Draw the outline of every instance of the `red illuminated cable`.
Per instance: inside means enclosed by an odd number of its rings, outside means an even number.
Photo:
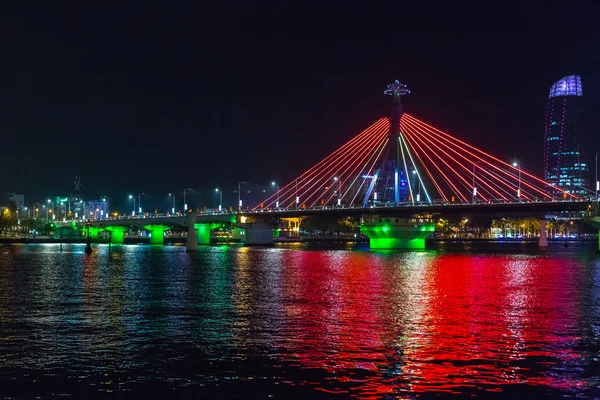
[[[408,137],[407,135],[403,135],[405,139],[411,148],[413,152],[417,157],[427,173],[432,182],[436,188],[441,197],[448,203],[448,199],[443,192],[441,188],[425,163],[416,149],[414,145]],[[402,132],[404,132],[408,128],[401,126]],[[402,126],[402,120],[401,123]]]
[[[512,196],[511,192],[494,182],[487,179],[484,180],[484,177],[480,175],[476,175],[475,178],[482,181],[486,186],[505,200],[509,199],[503,196],[503,195],[489,185],[493,185],[500,190],[506,193],[508,196]],[[438,140],[437,138],[429,136],[430,139],[434,140],[459,156],[471,164],[473,160],[466,157],[458,151],[447,144]],[[476,163],[475,165],[478,169],[490,175],[499,181],[500,179],[489,172]],[[420,131],[422,134],[426,134],[418,125],[414,125],[410,122],[404,120],[404,123],[409,124]],[[467,168],[463,166],[469,173],[472,177],[472,172]]]
[[[385,129],[378,132],[377,136],[374,137],[372,141],[367,144],[361,151],[357,152],[353,158],[342,165],[338,167],[338,171],[342,170],[338,177],[338,179],[335,184],[336,184],[340,187],[347,181],[348,177],[347,178],[348,171],[352,169],[355,165],[360,165],[363,161],[373,150],[377,144],[385,135],[388,131],[388,129]],[[306,198],[308,202],[315,195],[314,191],[311,195]],[[318,198],[309,206],[312,207],[318,202]],[[329,184],[328,179],[324,184]],[[329,199],[328,200],[324,203],[328,203]],[[332,194],[330,198],[334,195]]]
[[[412,138],[421,145],[425,147],[429,150],[429,153],[434,155],[446,167],[454,174],[451,176],[459,176],[457,177],[462,178],[443,158],[426,143],[422,140],[417,132],[413,132]],[[426,154],[433,164],[443,176],[447,183],[450,187],[458,196],[462,198],[464,202],[467,202],[467,198],[463,195],[461,191],[448,176],[449,175],[444,174],[438,163],[433,161],[429,156],[429,154]],[[470,191],[468,183],[463,182],[463,180],[459,179],[458,183],[469,193]]]
[[[478,189],[485,191],[491,196],[492,192],[497,194],[505,200],[509,200],[505,196],[491,186],[485,181],[476,175],[477,174],[473,175],[471,169],[465,166],[449,154],[434,143],[432,142],[430,137],[428,136],[418,127],[412,126],[416,129],[421,132],[423,138],[427,140],[430,144],[434,146],[444,154],[449,157],[457,164],[467,171],[468,175],[476,180],[479,178],[479,181],[488,188],[481,187]],[[473,161],[468,159],[459,153],[454,151],[456,153],[467,161],[471,162]],[[411,125],[410,121],[405,123]],[[473,191],[473,187],[471,184],[471,188]],[[482,194],[482,198],[486,199],[485,198]]]
[[[497,170],[507,175],[512,178],[516,179],[517,177],[510,173],[487,161],[463,148],[460,148],[457,144],[453,143],[446,138],[442,138],[445,140],[469,154],[481,161],[493,167]],[[506,180],[500,176],[491,175],[496,179],[501,180],[507,185],[513,187],[513,190],[517,188],[516,184]],[[547,197],[549,197],[546,193],[539,189],[529,184],[525,180],[521,179],[521,183],[532,188]],[[488,171],[484,169],[479,166],[479,168],[489,174],[492,174],[493,171]],[[467,158],[470,162],[473,160]]]
[[[305,173],[291,182],[287,185],[288,189],[284,191],[280,191],[279,198],[283,197],[283,202],[279,202],[284,205],[287,201],[295,196],[296,182],[301,185],[300,189],[313,179],[316,174],[322,175],[326,173],[324,170],[328,171],[335,167],[340,161],[346,159],[351,156],[353,151],[357,148],[361,147],[364,143],[368,142],[374,131],[378,131],[382,127],[387,125],[387,119],[380,119],[379,121],[371,126],[355,139],[360,139],[356,141],[349,146],[343,146],[344,152],[335,159],[331,159],[325,164],[316,169],[311,168],[312,172],[309,174]],[[290,194],[290,196],[286,198],[286,194]],[[293,205],[295,200],[291,200]],[[273,200],[270,204],[274,202]]]
[[[407,114],[403,114],[408,118],[415,121],[420,123],[426,127],[437,132],[442,135],[452,138],[462,144],[476,151],[489,157],[511,169],[518,171],[520,170],[518,168],[495,157],[460,140],[455,138],[450,135],[419,120]],[[546,186],[549,186],[569,196],[574,198],[579,199],[579,197],[566,192],[566,191],[555,186],[546,181],[540,179],[533,175],[521,170],[521,174],[523,174],[542,183]]]
[[[317,195],[321,188],[330,183],[329,180],[335,176],[334,171],[330,171],[332,173],[323,175],[316,180],[311,186],[305,189],[304,187],[310,183],[312,179],[300,188],[303,189],[302,196],[307,204],[313,196]],[[351,153],[342,165],[336,165],[334,170],[338,172],[350,163],[355,163],[357,158],[360,160],[360,157],[373,145],[377,142],[378,138],[385,130],[381,130],[372,135],[371,139],[364,143],[361,149],[356,152]],[[322,183],[312,192],[308,191],[319,184]],[[341,172],[340,178],[345,173],[346,172]]]
[[[324,186],[330,182],[327,182],[335,176],[335,172],[338,172],[347,164],[354,161],[357,156],[359,156],[374,143],[375,143],[377,139],[387,127],[387,125],[379,126],[379,130],[373,133],[355,149],[351,152],[348,152],[347,156],[342,161],[341,167],[339,164],[334,165],[332,169],[328,173],[322,174],[320,176],[303,181],[303,183],[299,188],[299,193],[302,193],[301,197],[303,198],[305,202],[309,202],[312,197],[317,194],[320,188],[319,183]],[[317,187],[314,192],[309,192],[315,185]],[[312,185],[308,186],[313,180],[314,182]]]
[[[512,197],[517,197],[512,193],[517,193],[517,188],[518,188],[516,184],[497,174],[496,175],[493,171],[489,171],[481,166],[477,164],[475,164],[478,169],[482,171],[491,176],[502,183],[506,186],[510,186],[508,190],[501,186],[497,184],[490,181],[489,182]],[[472,162],[472,159],[466,157],[454,148],[450,147],[446,142],[442,142],[439,138],[428,133],[430,138],[434,140],[455,153],[468,162]],[[473,154],[462,148],[455,143],[444,139],[445,140],[462,151]],[[499,169],[503,172],[508,175],[512,178],[516,178],[511,174],[501,169]],[[475,178],[484,178],[479,175]],[[420,129],[423,133],[427,133],[424,132],[421,127]],[[523,181],[521,178],[521,182]]]
[[[440,161],[454,173],[454,176],[458,177],[462,182],[462,184],[468,189],[473,190],[473,186],[461,175],[445,160],[435,151],[426,143],[425,144],[424,140],[418,135],[413,136],[432,152],[435,156],[439,158]],[[458,190],[450,180],[449,179],[449,183],[457,190]],[[453,159],[455,163],[457,161],[451,157],[449,158]],[[482,194],[481,197],[485,199],[485,198]],[[465,203],[467,201],[465,197]]]
[[[382,142],[384,142],[388,134],[389,130],[386,130],[382,136],[369,153],[369,156],[363,158],[361,163],[354,166],[354,168],[349,172],[347,176],[340,184],[340,189],[344,183],[353,177],[355,177],[344,194],[342,194],[340,190],[341,195],[340,199],[344,198],[346,194],[354,184],[358,178],[358,174],[362,174],[362,170],[363,172],[365,168],[364,166],[357,174],[357,170],[364,164],[365,166],[369,164],[369,162],[377,153],[377,151],[380,147]],[[332,193],[326,201],[327,204],[333,197],[335,193]]]
[[[516,175],[508,172],[484,159],[478,156],[463,148],[460,149],[471,155],[481,161],[491,166],[495,169],[503,173],[516,180],[518,179]],[[520,179],[521,183],[529,187],[538,192],[544,196],[550,198],[552,197],[542,190],[530,184],[526,180]],[[442,137],[442,139],[456,146],[458,146],[450,141],[447,137],[451,137],[450,138],[462,143],[461,141],[451,136],[446,134],[446,137]],[[500,162],[503,164],[514,168],[508,164],[496,159],[496,158],[486,154],[486,153],[476,149],[477,150],[485,155],[490,158]],[[517,186],[511,183],[514,189]],[[431,130],[428,131],[431,133]]]
[[[315,165],[300,175],[297,179],[301,178],[308,174],[315,169],[320,167],[323,164],[327,162],[333,157],[342,153],[346,149],[369,134],[371,128],[383,122],[387,122],[387,118],[381,118],[373,124],[339,148],[320,161]],[[280,197],[282,191],[283,191],[288,187],[294,184],[295,180],[293,180],[271,196],[264,200],[263,203],[267,202],[273,198]],[[253,208],[253,210],[259,207],[259,206]]]
[[[325,164],[316,169],[309,174],[304,174],[290,183],[288,189],[279,194],[279,198],[283,197],[283,202],[279,202],[284,205],[290,199],[294,198],[296,190],[298,189],[297,184],[301,185],[299,189],[301,189],[317,175],[321,176],[324,175],[333,168],[340,162],[349,157],[356,148],[361,146],[368,141],[375,129],[379,128],[384,125],[388,121],[382,119],[364,131],[359,140],[354,142],[352,145],[344,148],[344,152],[336,157],[335,159],[331,159]],[[292,200],[290,206],[296,201]],[[289,194],[287,198],[285,196]]]
[[[354,176],[354,179],[352,183],[349,187],[350,188],[358,178],[358,175],[355,175],[361,166],[364,164],[368,164],[369,160],[374,156],[380,142],[382,140],[389,134],[389,130],[386,130],[377,143],[373,147],[369,152],[370,156],[362,159],[360,163],[353,164],[353,168],[343,180],[340,185],[341,186]],[[328,198],[327,202],[329,202],[333,196],[333,194]],[[365,163],[365,158],[367,161]],[[362,174],[362,172],[359,173]]]
[[[382,143],[379,148],[379,150],[369,169],[368,168],[367,176],[372,176],[372,173],[373,169],[378,162],[390,138],[386,137],[382,142]],[[360,185],[350,203],[350,206],[353,206],[355,200],[358,195],[362,190],[367,178],[363,178],[363,180]],[[348,191],[342,195],[343,199]]]
[[[426,158],[427,157],[432,164],[434,164],[433,162],[426,152],[424,152],[420,145],[414,141],[410,135],[415,133],[410,133],[408,128],[402,125],[402,132],[405,133],[404,136],[405,139],[412,149],[414,154],[416,154],[418,158],[437,190],[441,197],[447,202],[449,201],[441,187],[438,183],[433,174],[427,166],[427,164],[420,155],[421,150]],[[417,150],[417,146],[418,147],[420,151]]]

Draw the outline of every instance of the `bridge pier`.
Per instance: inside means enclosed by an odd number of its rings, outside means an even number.
[[[144,225],[144,229],[150,231],[150,244],[164,244],[164,232],[172,229],[172,226],[159,224],[157,225]]]
[[[99,235],[100,232],[104,230],[104,229],[94,226],[90,226],[89,230],[89,234],[91,239],[98,239]],[[84,232],[86,231],[85,229]]]
[[[539,220],[538,221],[540,226],[540,230],[539,247],[548,247],[547,233],[546,229],[547,225],[547,221],[545,219],[541,219]]]
[[[245,236],[245,245],[273,245],[273,228],[271,224],[265,223],[250,223],[248,224],[244,224]]]
[[[362,218],[360,229],[361,233],[365,234],[369,239],[370,249],[425,249],[425,240],[431,233],[435,231],[435,225],[430,217],[425,218],[417,216],[405,217],[390,217],[368,216]]]
[[[111,236],[111,243],[116,244],[120,244],[124,243],[124,232],[128,231],[130,227],[122,226],[108,226],[107,225],[106,230],[110,232]]]
[[[197,224],[192,223],[188,225],[188,233],[186,243],[186,252],[194,252],[198,251],[198,239],[196,235],[196,230],[195,225]]]
[[[217,223],[195,223],[193,225],[196,231],[196,239],[198,245],[210,245],[210,231],[221,224]]]

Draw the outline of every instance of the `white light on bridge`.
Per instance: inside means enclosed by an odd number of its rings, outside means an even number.
[[[377,192],[374,192],[374,200],[377,200]]]
[[[477,189],[475,186],[473,189],[473,196],[477,196]]]
[[[219,212],[221,212],[222,208],[222,207],[220,204],[218,207]]]
[[[417,194],[416,198],[417,202],[420,202],[420,194]]]
[[[339,197],[337,200],[337,205],[340,206],[341,204],[341,200]]]
[[[139,214],[142,214],[142,207],[139,207]]]
[[[296,204],[299,204],[300,203],[300,199],[297,195],[296,200]]]
[[[279,201],[276,201],[276,208],[279,208]]]
[[[597,181],[596,184],[596,190],[599,191],[600,191],[600,181]]]
[[[171,213],[174,214],[175,214],[175,208],[174,207],[170,210],[172,210]]]
[[[186,202],[184,205],[184,211],[187,211],[188,206]]]
[[[240,198],[239,203],[239,207],[242,208],[242,201]]]

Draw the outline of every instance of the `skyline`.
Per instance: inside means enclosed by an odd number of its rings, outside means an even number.
[[[109,186],[116,194],[141,191],[160,193],[187,187],[235,186],[237,181],[288,182],[369,125],[373,120],[391,114],[391,105],[381,91],[396,78],[413,90],[406,100],[406,111],[501,157],[514,158],[543,170],[544,107],[550,85],[565,75],[581,74],[584,88],[586,136],[594,149],[599,148],[597,135],[590,131],[598,122],[594,112],[599,102],[598,56],[589,51],[598,35],[592,28],[593,7],[574,9],[576,23],[567,22],[558,27],[548,23],[563,13],[565,8],[524,5],[516,11],[506,7],[474,20],[470,11],[445,9],[430,14],[427,22],[406,19],[401,25],[380,27],[377,10],[321,8],[319,13],[293,13],[284,6],[267,10],[236,3],[231,14],[217,14],[215,21],[201,26],[193,22],[195,14],[176,9],[135,9],[127,7],[86,6],[70,9],[39,9],[40,15],[15,14],[5,29],[13,40],[9,45],[0,100],[4,104],[0,127],[7,148],[17,150],[3,153],[4,164],[12,167],[0,181],[1,191],[24,193],[31,198],[73,192],[73,176],[80,175],[85,198],[98,198]],[[419,15],[419,5],[401,8],[406,15]],[[282,34],[275,38],[263,35],[270,26]],[[448,26],[459,24],[464,30],[448,32]],[[363,29],[351,32],[359,20]],[[305,26],[308,15],[313,23],[309,29]],[[230,23],[217,29],[222,19]],[[190,156],[190,145],[198,149]]]

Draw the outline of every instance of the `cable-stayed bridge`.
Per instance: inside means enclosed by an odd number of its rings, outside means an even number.
[[[251,210],[232,212],[202,212],[182,217],[158,218],[111,220],[92,223],[97,227],[119,233],[114,237],[122,241],[123,226],[139,225],[155,233],[153,242],[160,243],[165,230],[174,225],[189,226],[188,249],[193,250],[200,243],[205,244],[209,242],[210,225],[222,221],[233,222],[244,234],[243,241],[250,244],[264,244],[272,242],[273,226],[283,218],[294,219],[297,229],[303,217],[322,215],[361,216],[361,230],[370,240],[371,248],[424,248],[424,239],[434,231],[434,215],[458,213],[498,213],[524,214],[539,217],[541,232],[540,245],[547,245],[544,214],[560,212],[587,212],[590,217],[597,214],[597,196],[592,193],[586,198],[574,194],[574,188],[556,186],[544,180],[519,162],[504,160],[404,112],[401,98],[411,92],[404,85],[396,81],[383,92],[393,98],[392,116],[379,119],[332,153],[282,187]]]

